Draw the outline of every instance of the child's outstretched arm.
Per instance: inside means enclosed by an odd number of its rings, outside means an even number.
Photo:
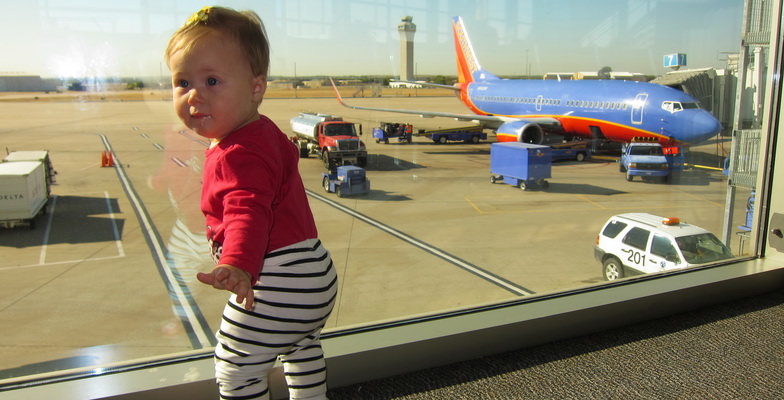
[[[245,303],[244,308],[247,310],[252,310],[254,301],[254,294],[252,284],[252,280],[249,273],[243,270],[228,264],[222,264],[217,266],[209,273],[197,272],[197,277],[199,281],[205,284],[210,285],[217,289],[223,289],[231,291],[237,295],[236,301],[240,304]]]

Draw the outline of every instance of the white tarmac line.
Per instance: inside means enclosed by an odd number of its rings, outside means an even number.
[[[47,219],[46,226],[39,256],[39,264],[45,264],[45,261],[48,243],[49,238],[51,230],[52,222],[53,217],[58,196],[56,195],[52,197],[51,205],[47,211]]]
[[[210,340],[212,333],[207,326],[200,323],[200,318],[195,314],[190,296],[180,284],[168,265],[164,249],[161,244],[153,224],[146,212],[143,203],[133,189],[130,180],[123,169],[121,161],[117,158],[106,136],[101,134],[100,137],[107,151],[114,157],[114,167],[128,198],[134,209],[141,227],[146,233],[153,255],[156,259],[161,271],[165,276],[165,282],[172,295],[177,298],[178,305],[184,314],[199,346],[203,348],[208,348],[213,346]]]
[[[0,267],[0,271],[31,268],[38,267],[44,267],[64,264],[79,263],[117,259],[125,257],[124,255],[120,256],[116,256],[98,257],[83,259],[78,259],[44,263],[30,264],[26,265],[16,266]]]
[[[108,212],[112,226],[116,245],[118,250],[118,253],[121,257],[125,255],[124,251],[117,226],[114,216],[114,212],[112,208],[108,192],[104,190],[104,195]]]
[[[428,244],[411,236],[389,226],[379,222],[369,217],[326,197],[306,189],[306,193],[310,196],[321,201],[374,227],[446,261],[495,285],[519,296],[528,296],[535,293],[527,289],[479,267]]]

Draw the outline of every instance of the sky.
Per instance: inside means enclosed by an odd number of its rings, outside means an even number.
[[[168,80],[169,72],[162,55],[169,37],[192,14],[205,5],[219,5],[256,11],[264,21],[271,45],[271,76],[350,75],[400,75],[400,36],[396,29],[403,16],[412,16],[416,29],[414,40],[415,75],[456,75],[451,19],[455,16],[462,16],[481,66],[498,75],[539,75],[549,72],[597,71],[606,66],[617,72],[635,72],[658,75],[669,71],[662,65],[665,54],[682,53],[687,55],[687,68],[725,68],[726,53],[739,52],[744,0],[416,0],[236,0],[210,4],[191,0],[125,0],[120,2],[101,0],[0,0],[0,32],[4,38],[0,43],[0,75],[19,74],[61,78],[78,77],[159,77]]]

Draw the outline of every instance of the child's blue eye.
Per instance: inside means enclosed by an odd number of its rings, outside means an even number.
[[[207,83],[208,85],[213,86],[217,84],[218,82],[219,81],[215,78],[208,78]]]
[[[189,86],[189,82],[186,80],[181,80],[177,81],[177,86],[182,88],[186,88]]]

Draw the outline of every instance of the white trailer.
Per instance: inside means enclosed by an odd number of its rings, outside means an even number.
[[[34,220],[37,215],[45,212],[45,207],[49,197],[48,187],[44,164],[39,161],[0,162],[0,226],[7,228],[12,228],[18,225],[28,225],[31,229],[34,228]]]
[[[57,173],[52,164],[48,151],[44,150],[34,150],[32,151],[14,151],[9,153],[3,160],[3,162],[20,161],[39,161],[43,163],[48,186],[55,183],[55,176]]]

